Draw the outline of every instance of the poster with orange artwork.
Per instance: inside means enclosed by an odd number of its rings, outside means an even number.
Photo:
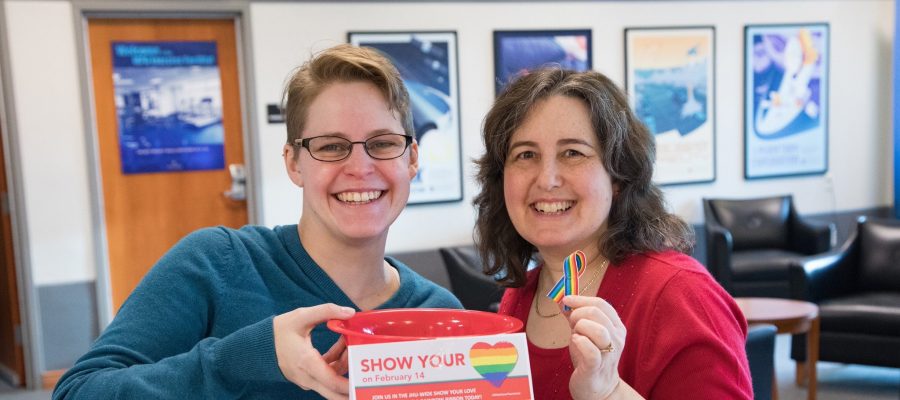
[[[348,358],[351,399],[364,400],[415,399],[420,400],[446,400],[533,399],[532,387],[526,338],[524,333],[472,336],[416,341],[355,345],[349,347]]]
[[[715,180],[715,82],[714,78],[715,48],[715,28],[711,26],[667,27],[626,28],[625,33],[626,65],[626,87],[632,109],[654,137],[657,151],[653,179],[657,184],[666,185],[711,182]]]

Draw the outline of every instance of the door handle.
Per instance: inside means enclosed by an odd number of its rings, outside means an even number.
[[[231,178],[231,188],[223,192],[223,195],[227,198],[237,201],[242,201],[246,200],[246,174],[244,164],[229,164],[228,168]]]

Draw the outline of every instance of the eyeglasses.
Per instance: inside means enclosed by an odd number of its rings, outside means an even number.
[[[348,158],[352,151],[354,144],[362,144],[365,151],[372,159],[383,160],[389,160],[402,156],[413,140],[412,136],[397,134],[380,134],[363,141],[351,141],[342,137],[327,135],[293,140],[295,145],[306,148],[314,159],[325,162],[336,162]]]

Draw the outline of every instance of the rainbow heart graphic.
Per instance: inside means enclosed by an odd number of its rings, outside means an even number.
[[[511,342],[498,342],[493,345],[483,342],[477,342],[471,347],[469,355],[471,365],[483,378],[487,380],[494,386],[499,388],[515,366],[518,359],[517,349]]]

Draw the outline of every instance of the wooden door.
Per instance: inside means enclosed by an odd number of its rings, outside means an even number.
[[[3,375],[12,375],[18,385],[25,385],[25,370],[23,350],[20,334],[21,317],[19,310],[17,283],[17,273],[13,251],[12,228],[9,203],[9,188],[7,184],[4,157],[4,143],[0,139],[0,368],[4,368]]]
[[[235,21],[210,19],[190,20],[162,19],[88,19],[88,30],[98,141],[99,145],[112,303],[113,311],[117,310],[152,265],[179,239],[198,228],[220,225],[239,227],[248,222],[246,201],[227,197],[223,193],[233,187],[228,165],[244,165],[244,159]],[[169,86],[147,95],[123,95],[123,88],[116,92],[114,73],[122,80],[122,68],[113,66],[113,45],[119,51],[123,43],[136,43],[140,46],[201,43],[213,42],[221,84],[221,98],[218,106],[215,98],[184,105],[185,100],[172,94],[191,84],[189,80],[180,87]],[[183,170],[163,172],[138,172],[122,170],[134,166],[133,158],[126,159],[126,139],[131,140],[127,146],[141,146],[150,140],[123,136],[132,132],[134,119],[127,119],[124,115],[134,108],[145,114],[136,116],[143,123],[153,120],[157,130],[154,137],[178,137],[196,134],[180,130],[190,124],[194,129],[207,123],[199,110],[218,107],[221,120],[218,143],[224,146],[224,162],[221,168],[202,170]],[[162,94],[177,98],[166,102],[177,109],[158,107],[150,103],[163,101],[153,96]],[[159,80],[171,82],[183,78],[188,70],[175,70],[177,76],[165,76]],[[178,127],[177,134],[165,130],[169,125]],[[146,151],[163,152],[166,144]],[[176,146],[174,152],[193,148]]]

